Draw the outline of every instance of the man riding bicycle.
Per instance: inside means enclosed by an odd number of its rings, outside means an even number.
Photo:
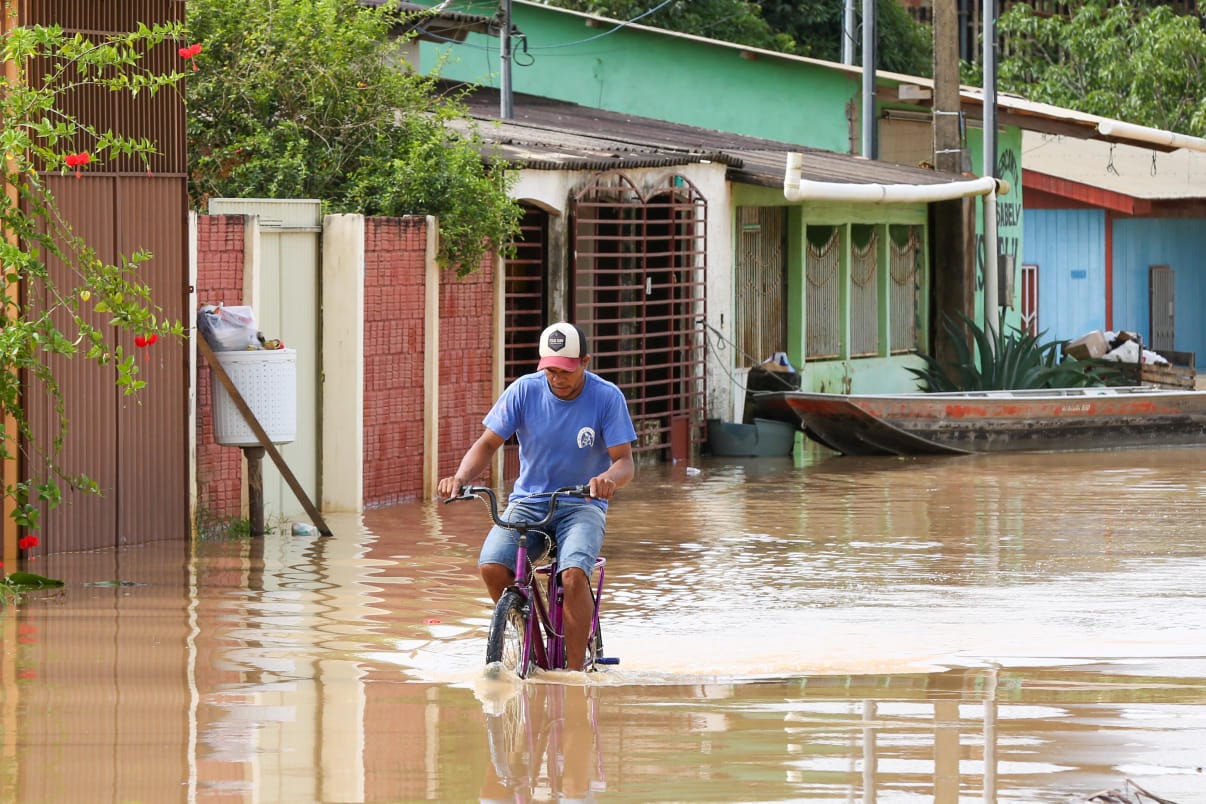
[[[549,326],[540,334],[538,371],[519,378],[503,392],[483,421],[484,432],[466,452],[454,476],[440,479],[437,492],[445,499],[456,495],[484,471],[496,452],[513,433],[520,441],[520,472],[509,498],[504,520],[539,521],[547,512],[547,499],[525,500],[530,495],[572,485],[589,485],[591,498],[574,504],[566,497],[559,502],[550,528],[558,546],[558,560],[565,591],[565,638],[567,669],[579,670],[586,655],[586,639],[595,608],[588,580],[603,543],[607,505],[614,492],[631,481],[635,471],[631,445],[636,436],[623,394],[616,385],[587,370],[590,358],[584,333],[575,325],[563,322]],[[487,535],[479,557],[479,571],[494,602],[514,582],[517,546],[511,531],[495,526]]]

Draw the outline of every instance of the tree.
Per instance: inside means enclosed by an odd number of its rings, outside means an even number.
[[[115,368],[116,385],[131,395],[145,386],[133,355],[116,342],[119,329],[135,334],[135,344],[142,349],[169,335],[183,336],[181,324],[160,320],[161,312],[151,301],[151,289],[138,280],[138,269],[152,255],[141,250],[109,264],[71,230],[44,178],[49,173],[76,174],[122,157],[149,158],[156,144],[98,127],[65,111],[73,95],[92,87],[127,96],[169,90],[185,75],[179,70],[161,74],[143,67],[144,56],[153,48],[172,47],[183,33],[179,25],[157,25],[118,35],[67,34],[58,26],[17,26],[4,35],[2,55],[6,68],[0,79],[0,139],[4,192],[0,194],[0,263],[6,288],[0,322],[0,411],[11,424],[0,439],[0,461],[25,460],[26,480],[4,485],[3,494],[12,505],[12,518],[28,532],[18,543],[24,552],[38,545],[38,502],[52,509],[62,501],[60,483],[95,493],[99,487],[84,475],[68,475],[57,461],[69,424],[65,417],[62,396],[51,365],[53,357],[80,358]],[[50,396],[59,414],[55,436],[40,444],[26,416],[22,397],[35,389]],[[75,279],[68,288],[53,280],[46,261],[59,261]],[[3,583],[0,592],[12,592],[13,583]]]
[[[623,20],[639,19],[642,24],[785,53],[835,61],[840,59],[843,3],[832,0],[676,0],[657,6],[647,0],[550,0],[548,4]],[[928,27],[914,21],[897,0],[877,0],[877,68],[926,77],[931,74],[932,41]],[[658,10],[643,17],[652,6]],[[861,1],[855,9],[861,17]]]
[[[1195,16],[1178,16],[1167,6],[1146,7],[1123,1],[1089,0],[1070,17],[1039,17],[1029,5],[1017,4],[998,20],[1000,38],[1010,45],[998,64],[998,88],[1033,100],[1180,133],[1206,137],[1206,36]],[[968,72],[968,83],[979,83],[979,74]]]
[[[417,75],[400,60],[401,43],[390,34],[407,19],[389,7],[367,8],[352,0],[277,0],[271,3],[247,3],[242,0],[189,0],[191,35],[204,46],[203,67],[188,83],[191,201],[199,207],[212,197],[316,198],[327,211],[382,215],[427,214],[441,219],[440,261],[465,273],[476,269],[488,248],[505,249],[517,232],[521,209],[507,196],[514,176],[506,165],[483,162],[480,142],[471,128],[453,126],[465,117],[456,97],[442,93],[436,78]]]
[[[621,20],[634,20],[644,25],[772,50],[789,53],[797,52],[795,43],[788,34],[773,30],[761,16],[758,4],[749,0],[670,0],[660,3],[643,0],[550,0],[550,5]]]

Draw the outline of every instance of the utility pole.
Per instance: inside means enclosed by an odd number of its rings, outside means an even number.
[[[933,25],[934,91],[932,128],[933,146],[933,164],[939,172],[958,174],[963,171],[963,153],[961,133],[961,110],[959,65],[957,0],[933,0]]]
[[[996,0],[983,0],[983,126],[982,130],[983,160],[982,175],[997,178],[997,110],[996,87]],[[984,222],[984,306],[985,332],[997,333],[999,309],[999,280],[996,193],[992,192],[983,197]]]
[[[513,116],[512,65],[512,4],[511,0],[502,0],[502,28],[500,35],[500,117],[505,120],[510,120]]]

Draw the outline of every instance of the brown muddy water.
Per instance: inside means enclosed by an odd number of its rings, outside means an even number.
[[[644,468],[616,500],[609,523],[604,641],[621,664],[590,675],[557,673],[526,682],[486,682],[482,672],[488,606],[475,574],[476,551],[487,522],[481,505],[420,503],[329,519],[336,536],[216,539],[44,558],[30,569],[67,581],[66,588],[0,611],[4,650],[0,668],[0,800],[30,802],[393,802],[416,801],[817,802],[1069,802],[1132,783],[1181,804],[1206,801],[1206,449],[868,460],[812,452],[800,457]]]

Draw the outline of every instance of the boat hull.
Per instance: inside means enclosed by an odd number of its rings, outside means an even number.
[[[979,392],[941,394],[855,395],[796,392],[768,392],[755,398],[758,416],[793,422],[816,442],[847,455],[967,454],[1012,451],[1061,451],[1128,447],[1206,444],[1206,391],[1187,391],[1138,386],[1122,388],[1053,389],[1039,391]]]

